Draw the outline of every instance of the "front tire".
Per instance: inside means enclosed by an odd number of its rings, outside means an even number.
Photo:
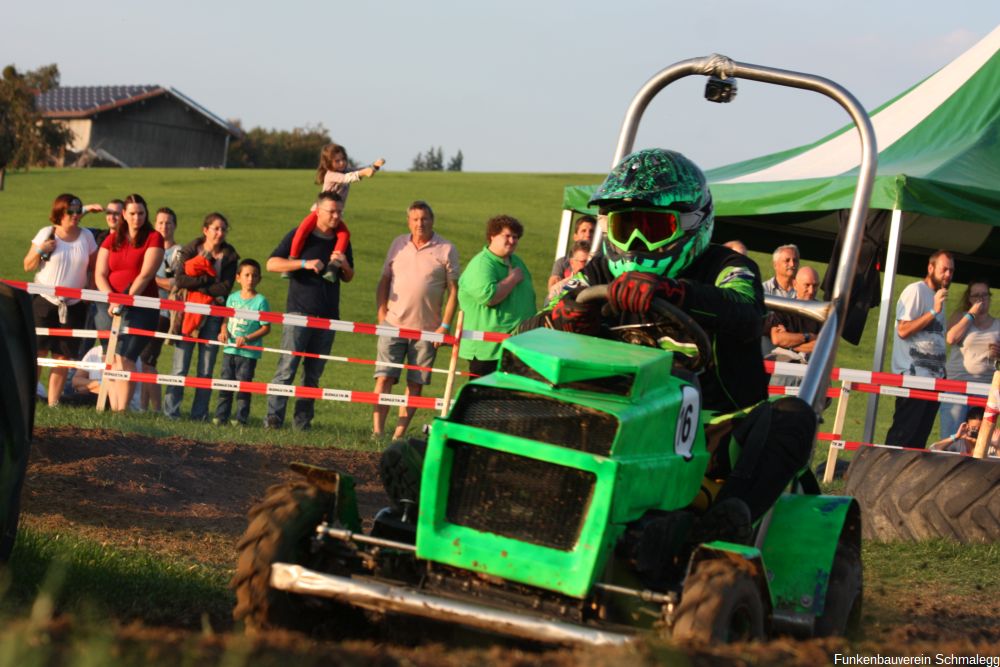
[[[275,561],[310,566],[318,558],[312,553],[311,544],[317,526],[321,521],[335,517],[335,497],[303,481],[271,486],[267,491],[264,500],[250,510],[248,527],[237,546],[238,556],[236,572],[230,585],[235,589],[237,602],[233,614],[235,620],[243,621],[248,631],[283,628],[312,633],[342,629],[347,625],[353,626],[361,617],[361,613],[348,606],[325,600],[292,594],[274,589],[270,586],[271,566]]]
[[[727,559],[701,561],[685,582],[682,597],[675,614],[672,636],[674,640],[714,643],[728,643],[758,640],[765,638],[765,613],[760,591],[752,575]]]

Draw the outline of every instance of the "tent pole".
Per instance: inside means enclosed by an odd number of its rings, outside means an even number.
[[[878,323],[872,367],[873,372],[882,372],[885,354],[888,342],[890,321],[895,322],[895,310],[892,298],[898,263],[900,245],[902,212],[898,209],[893,209],[891,218],[885,265]],[[862,442],[873,444],[879,394],[869,394],[867,402],[866,414]]]
[[[573,211],[568,209],[563,209],[561,219],[559,233],[557,238],[556,251],[554,259],[557,260],[567,255],[568,239],[570,235],[570,227],[573,215]]]

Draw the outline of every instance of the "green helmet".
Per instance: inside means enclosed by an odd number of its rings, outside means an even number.
[[[703,253],[710,243],[714,222],[713,204],[704,174],[699,167],[680,153],[663,149],[645,149],[626,156],[611,172],[589,202],[608,215],[608,232],[604,239],[603,249],[613,275],[637,271],[675,278]]]

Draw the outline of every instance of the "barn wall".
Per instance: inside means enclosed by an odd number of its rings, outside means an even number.
[[[165,95],[100,114],[94,117],[90,145],[92,149],[102,148],[131,167],[220,167],[224,165],[226,146],[226,131],[174,98]]]
[[[71,119],[73,120],[59,121],[57,122],[70,130],[73,134],[71,141],[67,146],[70,150],[79,153],[86,149],[89,144],[91,137],[92,122],[91,119]]]

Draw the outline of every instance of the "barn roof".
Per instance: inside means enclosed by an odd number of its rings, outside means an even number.
[[[36,100],[37,106],[43,117],[62,120],[89,117],[99,113],[119,108],[164,95],[171,96],[231,134],[239,137],[241,133],[238,128],[208,110],[176,89],[155,85],[122,85],[118,86],[63,86],[51,89],[38,95]]]

